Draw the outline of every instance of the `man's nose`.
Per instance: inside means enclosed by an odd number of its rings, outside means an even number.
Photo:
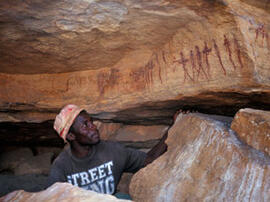
[[[88,126],[89,128],[94,130],[97,129],[96,125],[91,122],[87,124],[89,125]]]

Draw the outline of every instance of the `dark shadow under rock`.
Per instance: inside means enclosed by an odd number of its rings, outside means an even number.
[[[13,191],[18,190],[24,190],[30,192],[35,192],[40,191],[46,188],[47,180],[47,176],[45,175],[32,174],[28,174],[26,175],[17,176],[11,175],[0,175],[0,197],[5,195]]]

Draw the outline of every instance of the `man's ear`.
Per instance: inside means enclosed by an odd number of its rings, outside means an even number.
[[[66,138],[68,141],[72,141],[76,139],[76,136],[74,134],[70,132],[70,133],[67,134]]]

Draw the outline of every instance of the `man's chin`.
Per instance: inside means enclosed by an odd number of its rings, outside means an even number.
[[[99,143],[100,142],[100,138],[99,138],[92,143],[94,145]]]

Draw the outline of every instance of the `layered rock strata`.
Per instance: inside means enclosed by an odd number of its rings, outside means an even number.
[[[0,13],[1,24],[0,47],[1,56],[0,95],[1,121],[21,121],[38,122],[52,119],[62,106],[68,103],[78,104],[102,119],[137,122],[169,119],[177,107],[196,108],[214,113],[233,114],[241,107],[248,106],[266,108],[270,104],[269,55],[269,24],[270,16],[266,6],[261,6],[262,2],[233,0],[215,1],[194,0],[190,1],[130,1],[122,0],[110,2],[76,0],[78,1],[36,2],[2,1]]]
[[[132,179],[130,187],[130,193],[135,201],[155,201],[159,202],[180,201],[270,201],[269,194],[270,186],[269,180],[270,174],[270,157],[257,150],[253,149],[239,141],[235,133],[229,129],[229,124],[214,119],[208,115],[196,114],[191,114],[185,115],[181,114],[178,117],[174,126],[170,129],[167,141],[168,146],[168,150],[165,154],[155,161],[135,174]]]

